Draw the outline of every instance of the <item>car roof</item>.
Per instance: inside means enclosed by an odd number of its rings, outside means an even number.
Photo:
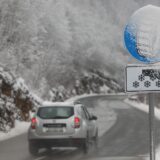
[[[45,101],[43,102],[41,107],[50,107],[54,106],[52,107],[57,106],[66,107],[70,106],[74,107],[74,103],[68,102],[53,102],[49,101]]]

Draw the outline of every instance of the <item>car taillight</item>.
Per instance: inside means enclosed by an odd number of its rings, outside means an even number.
[[[80,126],[80,118],[79,117],[75,117],[74,120],[74,128],[79,128]]]
[[[31,119],[31,128],[34,129],[36,128],[37,119],[35,117]]]

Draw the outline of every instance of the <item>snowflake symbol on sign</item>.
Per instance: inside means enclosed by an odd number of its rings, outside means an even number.
[[[157,81],[156,84],[157,87],[160,87],[160,81]]]
[[[148,88],[149,87],[151,86],[151,82],[147,81],[145,83],[144,81],[144,86]]]
[[[135,81],[134,83],[133,81],[133,87],[135,88],[139,87],[139,82]]]
[[[139,75],[138,79],[141,81],[145,80],[145,76],[142,74],[140,75]]]

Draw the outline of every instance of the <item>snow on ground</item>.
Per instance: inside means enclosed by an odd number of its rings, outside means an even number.
[[[127,99],[126,98],[125,103],[126,103],[136,108],[148,113],[149,112],[149,108],[148,105],[134,101],[131,101]],[[155,107],[155,115],[158,120],[160,120],[160,109],[159,109]]]
[[[66,102],[73,102],[77,101],[82,98],[89,97],[97,96],[97,94],[81,94],[83,95],[78,95],[70,98],[65,101]]]
[[[149,106],[145,104],[136,102],[137,101],[131,101],[127,99],[126,98],[125,103],[126,103],[136,108],[148,113],[149,111]],[[155,116],[159,121],[160,119],[160,109],[157,109],[155,106]],[[156,159],[159,160],[160,158],[160,145],[159,145],[156,150]],[[149,160],[149,157],[148,157],[144,160]]]
[[[105,94],[107,93],[103,94],[94,94],[96,93],[92,94],[94,93],[90,94],[84,94],[75,96],[70,98],[65,101],[66,102],[72,102],[77,101],[82,98],[89,97],[95,97],[93,96],[97,97],[100,96],[98,97],[105,96],[113,96],[117,95],[121,96],[125,96],[126,94],[122,92],[118,92],[120,93],[109,93]]]
[[[30,124],[29,122],[24,122],[16,121],[15,124],[15,128],[11,129],[12,130],[6,133],[2,132],[0,132],[0,141],[2,141],[13,137],[24,133],[27,132],[28,129]]]

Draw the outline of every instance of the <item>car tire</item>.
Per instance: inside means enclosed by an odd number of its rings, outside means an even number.
[[[90,145],[89,142],[89,137],[87,135],[87,137],[84,141],[83,147],[82,150],[83,148],[83,153],[86,154],[88,154],[89,150],[90,147],[88,146]]]
[[[32,156],[37,156],[38,154],[39,149],[38,148],[34,143],[29,142],[29,151]]]
[[[52,152],[52,147],[46,147],[48,153],[49,151],[49,153]]]
[[[97,152],[98,146],[98,132],[97,130],[95,137],[93,138],[94,148]]]

